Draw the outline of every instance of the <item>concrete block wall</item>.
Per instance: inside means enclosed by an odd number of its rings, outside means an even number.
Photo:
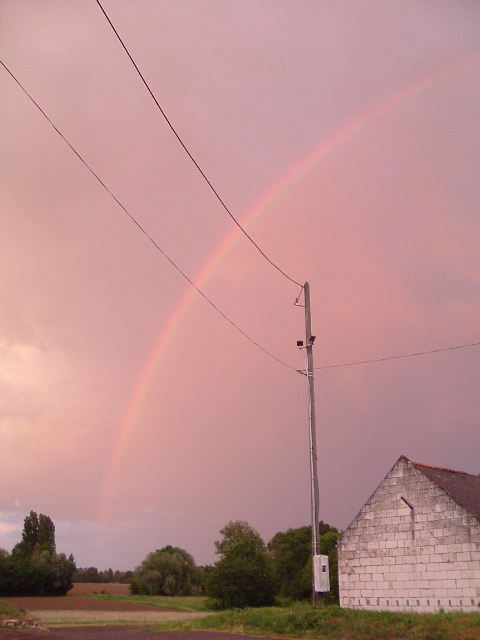
[[[475,517],[454,501],[405,458],[401,458],[389,473],[339,540],[339,582],[341,607],[360,609],[429,612],[440,611],[480,611],[480,523]]]

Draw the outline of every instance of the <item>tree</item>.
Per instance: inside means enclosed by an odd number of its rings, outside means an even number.
[[[38,516],[36,512],[32,511],[24,520],[24,525],[21,542],[16,545],[12,552],[14,555],[19,554],[25,556],[30,556],[38,549],[46,550],[54,554],[56,549],[55,538],[55,527],[53,522],[50,517],[43,514]]]
[[[311,555],[311,527],[307,526],[295,529],[290,529],[285,532],[280,532],[276,534],[269,543],[268,547],[273,563],[276,588],[276,593],[282,596],[298,599],[302,599],[305,595],[302,581],[303,573]]]
[[[38,520],[38,534],[37,545],[41,548],[49,551],[54,554],[56,552],[55,533],[55,526],[53,522],[50,517],[40,513]]]
[[[215,542],[216,553],[220,555],[225,556],[231,547],[236,543],[245,538],[251,539],[260,551],[265,551],[265,544],[257,531],[245,520],[237,520],[235,521],[231,521],[220,530],[220,534],[222,534],[223,539]]]
[[[311,596],[312,574],[311,545],[311,526],[305,526],[276,534],[268,544],[268,548],[273,562],[276,585],[276,592],[280,595],[297,599],[305,599]],[[329,598],[335,600],[338,596],[338,563],[336,553],[336,542],[339,535],[337,529],[321,521],[319,525],[320,535],[320,552],[329,556],[330,583],[331,589]]]
[[[82,583],[97,583],[101,582],[98,569],[95,567],[89,567],[87,568],[78,568],[74,576],[74,581]]]
[[[269,606],[275,603],[274,593],[275,589],[271,562],[266,552],[259,547],[258,540],[253,536],[241,538],[229,546],[222,558],[208,573],[206,587],[207,595],[217,599],[221,608],[236,608]]]
[[[192,556],[182,549],[168,545],[160,550],[150,553],[134,573],[130,588],[132,593],[137,594],[174,596],[175,595],[193,595],[200,592],[200,575]]]
[[[67,557],[63,554],[57,554],[55,550],[55,527],[51,519],[47,516],[31,511],[29,515],[25,518],[21,541],[15,546],[10,556],[0,557],[0,595],[9,596],[65,595],[73,586],[72,577],[76,569],[73,556]]]

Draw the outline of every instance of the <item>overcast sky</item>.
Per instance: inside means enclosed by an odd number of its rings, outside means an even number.
[[[0,57],[89,164],[176,264],[250,337],[294,369],[281,365],[248,341],[198,295],[159,253],[86,169],[5,70],[1,67],[0,381],[0,546],[9,549],[19,540],[23,519],[31,509],[50,515],[57,526],[57,549],[74,555],[79,566],[135,568],[149,552],[170,543],[184,548],[200,563],[212,562],[218,531],[231,519],[247,519],[267,540],[278,531],[307,524],[310,516],[306,379],[294,371],[305,364],[295,342],[304,336],[303,309],[292,304],[300,290],[267,262],[231,222],[167,126],[94,0],[2,0],[0,4]],[[105,7],[165,111],[234,214],[271,259],[296,282],[311,282],[315,366],[378,358],[480,341],[479,320],[480,82],[479,3],[475,1],[171,0],[102,0]],[[321,518],[345,528],[400,454],[430,464],[479,473],[479,346],[418,357],[316,371]]]

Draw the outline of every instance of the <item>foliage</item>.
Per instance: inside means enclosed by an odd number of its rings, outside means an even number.
[[[49,517],[31,511],[25,519],[21,542],[14,547],[11,555],[0,554],[0,595],[7,596],[65,595],[73,586],[72,577],[76,569],[73,556],[67,557],[63,554],[56,554],[55,549],[55,526]]]
[[[135,571],[131,583],[131,594],[159,595],[173,596],[198,594],[200,590],[200,578],[198,569],[195,564],[192,556],[182,549],[168,545],[160,550],[150,553],[142,563]]]
[[[276,593],[281,596],[299,599],[306,597],[302,579],[305,568],[311,556],[311,527],[306,526],[295,529],[290,529],[285,532],[278,532],[271,540],[268,547],[273,563],[276,588]]]
[[[76,583],[129,583],[133,577],[133,571],[122,571],[116,570],[114,571],[110,568],[106,570],[99,570],[95,567],[89,567],[87,568],[78,568],[73,577],[73,581]]]
[[[273,537],[268,546],[269,553],[272,557],[277,594],[284,597],[298,599],[307,599],[311,596],[312,582],[311,536],[311,526],[306,526],[278,533]],[[331,602],[338,602],[338,575],[337,542],[339,534],[337,529],[321,521],[319,525],[320,537],[320,552],[329,556],[330,585],[331,589],[330,593],[323,596],[324,601]]]
[[[241,608],[249,606],[257,607],[268,606],[274,603],[274,581],[271,561],[266,552],[262,550],[257,540],[251,535],[239,540],[228,547],[223,557],[209,573],[206,588],[207,595],[218,600],[219,606],[223,608],[237,607]]]
[[[14,605],[6,601],[0,600],[0,618],[2,617],[15,618],[22,614],[24,610],[21,610]]]
[[[199,567],[200,585],[201,589],[201,593],[206,593],[206,587],[208,580],[209,576],[214,568],[214,566],[212,565],[204,565]]]
[[[197,619],[169,624],[169,628],[186,630],[201,629],[250,633],[259,636],[286,636],[292,638],[314,638],[318,640],[373,640],[379,638],[386,640],[456,640],[480,640],[480,614],[445,613],[429,614],[359,611],[332,606],[314,607],[304,604],[284,609],[276,607],[257,609],[231,610]]]
[[[12,551],[12,555],[30,556],[36,551],[47,551],[52,554],[56,553],[55,536],[55,527],[53,522],[50,517],[43,514],[38,516],[36,512],[32,511],[24,520],[24,525],[21,542],[16,545]]]
[[[220,533],[223,537],[221,541],[215,541],[216,553],[224,557],[232,546],[236,543],[245,538],[248,538],[254,541],[260,551],[265,551],[265,544],[257,531],[245,520],[237,520],[235,521],[231,521],[220,530]]]

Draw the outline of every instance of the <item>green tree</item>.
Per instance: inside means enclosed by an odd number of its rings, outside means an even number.
[[[273,562],[276,589],[276,593],[282,596],[297,599],[301,599],[305,596],[305,592],[302,579],[305,568],[311,555],[311,527],[306,526],[277,533],[268,544],[268,549]]]
[[[37,544],[42,550],[47,550],[54,555],[56,551],[55,534],[55,526],[50,517],[43,514],[40,514],[38,518],[38,533]]]
[[[307,526],[278,533],[274,536],[268,545],[268,549],[272,559],[276,584],[276,592],[280,595],[297,599],[306,599],[310,597],[312,580],[311,540],[311,526]],[[336,528],[322,521],[319,523],[320,539],[320,552],[329,556],[330,583],[331,589],[329,598],[334,601],[338,596],[338,563],[336,553],[336,544],[339,533]]]
[[[31,511],[29,515],[24,518],[24,525],[22,533],[22,539],[13,549],[11,554],[15,556],[20,555],[24,557],[27,557],[32,555],[34,549],[38,542],[38,536],[39,522],[37,512]]]
[[[98,569],[95,567],[89,567],[87,568],[78,568],[74,576],[74,582],[85,583],[99,583],[101,582]]]
[[[260,551],[265,551],[265,545],[259,533],[245,520],[237,520],[235,521],[231,521],[220,530],[220,533],[223,537],[221,541],[215,541],[216,553],[222,556],[225,556],[231,547],[242,539],[247,538],[252,540]]]
[[[208,572],[206,580],[206,591],[208,596],[216,598],[221,608],[243,608],[249,606],[256,607],[273,605],[275,601],[274,595],[275,587],[271,561],[266,552],[259,547],[258,541],[254,536],[240,538],[237,542],[230,545],[223,555],[222,559]]]
[[[338,562],[337,547],[339,532],[333,528],[320,536],[320,553],[329,557],[329,569],[330,591],[322,596],[323,602],[328,603],[338,603],[339,596],[338,577]],[[311,596],[312,574],[312,560],[310,556],[302,576],[301,584],[303,591],[303,598],[308,598]]]
[[[32,511],[24,520],[24,524],[21,542],[16,545],[12,552],[15,555],[19,554],[25,556],[31,556],[36,549],[46,550],[54,554],[56,550],[55,537],[55,527],[53,522],[50,517],[43,514],[38,516],[36,512]]]
[[[177,595],[192,595],[200,593],[200,575],[192,556],[182,549],[168,545],[160,550],[150,553],[142,563],[135,571],[131,583],[131,592],[135,594],[158,595],[172,596]]]
[[[72,577],[76,569],[73,556],[67,557],[63,554],[57,554],[55,550],[55,528],[51,519],[47,516],[31,511],[29,515],[25,518],[21,541],[15,546],[10,556],[0,558],[0,595],[9,596],[18,596],[65,595],[73,585]]]

